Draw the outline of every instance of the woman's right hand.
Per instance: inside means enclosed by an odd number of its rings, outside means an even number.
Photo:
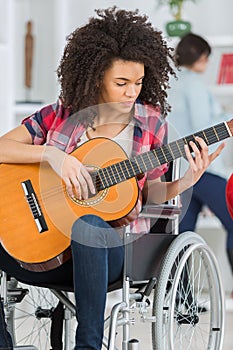
[[[52,146],[46,146],[45,149],[44,160],[46,160],[57,174],[62,178],[66,186],[68,194],[72,197],[76,197],[79,199],[87,199],[89,192],[95,195],[95,188],[90,173],[93,169],[82,164],[77,158],[62,151]]]

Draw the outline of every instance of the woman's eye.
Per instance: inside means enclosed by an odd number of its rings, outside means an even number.
[[[116,83],[117,86],[124,86],[127,84],[125,83]],[[143,84],[143,82],[139,82],[134,84],[138,86]]]

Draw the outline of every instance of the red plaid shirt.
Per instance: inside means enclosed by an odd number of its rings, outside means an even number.
[[[40,145],[45,144],[55,146],[67,153],[71,153],[77,146],[83,133],[87,130],[81,123],[76,120],[75,116],[69,108],[64,108],[60,99],[56,103],[48,105],[43,108],[32,115],[24,119],[22,123],[25,125],[32,137],[33,144]],[[138,100],[135,104],[134,122],[133,151],[133,156],[146,152],[167,143],[167,123],[160,117],[160,108],[143,103]],[[146,173],[143,178],[137,182],[141,191],[145,183],[146,179],[154,180],[164,174],[167,170],[167,164],[166,164]],[[131,223],[131,231],[135,233],[148,232],[150,228],[150,223],[148,219],[140,218]]]

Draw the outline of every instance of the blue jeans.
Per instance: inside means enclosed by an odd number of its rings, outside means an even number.
[[[124,250],[121,239],[117,231],[99,217],[92,215],[86,215],[76,221],[73,226],[72,231],[72,239],[71,244],[73,259],[75,296],[77,308],[77,315],[78,325],[76,333],[76,345],[75,350],[84,349],[101,350],[104,325],[104,314],[108,284],[113,282],[121,278],[123,270]]]
[[[13,348],[13,346],[10,334],[9,333],[7,330],[6,325],[3,308],[3,305],[1,301],[0,310],[0,350],[12,350]]]
[[[202,209],[203,205],[208,206],[211,211],[216,215],[221,222],[227,233],[227,249],[233,249],[233,221],[229,214],[226,203],[225,193],[226,189],[226,180],[219,176],[212,174],[208,172],[205,172],[198,182],[190,189],[184,192],[181,197],[182,203],[182,219],[180,223],[179,228],[180,233],[187,231],[195,231],[198,215]]]

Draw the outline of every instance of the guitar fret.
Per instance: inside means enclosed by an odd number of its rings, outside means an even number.
[[[167,162],[166,158],[165,157],[161,148],[158,148],[157,150],[156,148],[156,152],[159,160],[159,164],[162,165],[162,164]]]
[[[100,169],[99,168],[98,174],[99,172],[99,177],[103,186],[102,187],[103,190],[104,188],[108,187],[108,183],[104,173],[104,168]]]
[[[124,180],[124,175],[122,179],[122,177],[119,171],[118,172],[117,164],[118,163],[114,164],[113,164],[112,168],[113,166],[115,170],[114,173],[115,175],[118,180],[116,180],[120,182]]]
[[[175,154],[174,154],[172,149],[171,144],[168,144],[167,147],[169,148],[172,158],[175,159]]]
[[[142,173],[144,173],[147,169],[144,162],[143,161],[142,156],[140,155],[138,156],[137,157],[138,163],[140,167]]]
[[[184,145],[185,143],[183,139],[179,139],[181,140],[177,140],[176,143],[177,146],[179,150],[180,155],[185,157],[186,156],[184,148]]]
[[[227,128],[224,126],[225,127],[218,128],[219,129],[218,131],[218,135],[219,135],[221,140],[226,138],[229,137],[229,133]],[[216,129],[217,131],[217,127]]]
[[[129,159],[130,165],[132,172],[133,176],[136,176],[138,174],[135,170],[134,165],[131,159]]]
[[[116,184],[118,182],[116,177],[117,173],[114,173],[113,168],[113,166],[109,166],[108,168],[107,166],[107,170],[111,171],[112,174],[112,178],[111,175],[110,177],[113,184],[114,182]],[[112,181],[112,179],[113,176],[114,181]]]
[[[213,127],[211,127],[203,131],[202,134],[204,135],[205,139],[205,140],[208,145],[219,141],[224,139],[229,136],[229,133],[226,127],[225,123],[221,123]]]
[[[133,166],[130,159],[128,159],[124,162],[127,162],[128,171],[129,175],[130,178],[136,175],[135,171],[134,170]]]
[[[168,161],[167,157],[164,151],[164,147],[161,147],[161,149],[163,156],[166,161],[167,163]]]
[[[209,145],[209,142],[207,136],[206,138],[206,133],[203,131],[200,132],[195,135],[202,137],[202,139],[203,137],[207,145]]]
[[[170,145],[171,148],[174,156],[174,160],[175,159],[182,156],[182,153],[180,148],[176,141],[173,141]]]
[[[141,160],[144,167],[144,171],[148,170],[147,169],[146,163],[145,163],[144,159],[144,155],[142,154],[140,155],[139,156],[140,160]]]
[[[190,135],[188,136],[184,138],[183,138],[186,144],[189,146],[191,140],[192,141],[195,143],[195,140],[194,135]]]
[[[165,156],[165,160],[166,159],[168,163],[174,159],[173,153],[172,153],[169,145],[164,145],[162,148],[163,152]]]
[[[159,165],[157,156],[153,150],[152,153],[148,152],[148,156],[150,156],[151,163],[152,165],[152,169],[157,167]]]
[[[152,168],[154,167],[152,160],[150,157],[149,152],[146,152],[145,154],[147,157]]]
[[[117,171],[120,178],[121,180],[122,178],[122,182],[125,178],[126,179],[125,175],[121,166],[121,163],[118,163],[114,164],[114,165]]]
[[[214,126],[213,129],[213,130],[215,134],[218,141],[220,140],[215,128]]]
[[[101,169],[100,169],[95,173],[91,174],[93,182],[97,190],[98,191],[102,190],[104,187],[105,189],[105,187],[102,177],[100,175]]]
[[[180,156],[182,155],[178,146],[176,142],[174,141],[170,143],[169,146],[172,151],[173,157],[173,159],[175,159]]]
[[[213,128],[208,128],[210,129],[207,129],[205,133],[206,133],[206,136],[209,142],[209,144],[211,144],[215,142],[219,141],[219,139],[216,133],[215,133]]]
[[[104,174],[107,186],[108,187],[113,184],[111,177],[108,172],[107,168],[103,168],[102,171],[103,169],[103,174]]]
[[[125,169],[127,171],[123,173],[127,174],[126,179],[130,178],[130,173],[128,168],[127,163],[129,163],[128,159],[123,161],[122,160],[122,165]]]
[[[158,156],[156,152],[156,149],[155,149],[152,151],[154,156],[155,156],[156,166],[159,166],[160,162],[158,158]]]
[[[137,158],[138,157],[134,157],[132,161],[131,159],[131,164],[132,162],[134,169],[136,165],[137,168],[136,173],[137,174],[139,174],[143,172],[138,163]]]

